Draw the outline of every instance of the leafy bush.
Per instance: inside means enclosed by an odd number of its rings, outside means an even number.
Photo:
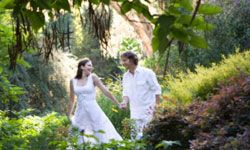
[[[11,82],[7,79],[7,75],[4,72],[2,67],[0,65],[0,105],[1,103],[0,109],[3,109],[4,106],[11,101],[17,102],[18,100],[18,96],[23,95],[25,93],[23,89],[20,87],[14,85],[10,83]]]
[[[131,141],[126,139],[122,141],[116,141],[114,140],[108,143],[97,144],[93,144],[89,143],[78,144],[79,131],[74,128],[70,131],[69,121],[66,116],[62,116],[58,114],[53,112],[42,117],[32,115],[33,112],[29,110],[24,110],[16,113],[19,118],[11,119],[6,116],[6,112],[0,110],[0,149],[3,150],[19,149],[32,150],[52,150],[59,149],[63,150],[68,149],[98,150],[108,150],[112,149],[117,150],[128,150],[137,149],[144,150],[149,149],[144,140]],[[88,135],[89,137],[93,137],[92,135]],[[162,143],[159,147],[163,145]]]
[[[214,29],[211,31],[206,33],[206,39],[208,43],[209,47],[206,49],[201,49],[193,48],[189,46],[187,48],[183,53],[183,57],[182,59],[186,62],[186,66],[192,70],[194,69],[196,64],[200,64],[206,66],[211,66],[211,62],[218,62],[223,59],[222,55],[226,56],[235,53],[235,48],[239,48],[241,52],[250,48],[249,42],[250,44],[250,13],[249,0],[226,0],[228,1],[220,0],[209,0],[211,3],[221,7],[224,11],[218,15],[206,17],[206,20],[210,23],[214,25]]]
[[[222,83],[219,88],[217,94],[213,95],[208,101],[197,101],[188,107],[182,107],[176,110],[166,110],[159,112],[154,120],[146,131],[146,139],[149,144],[155,145],[163,140],[168,140],[179,141],[181,145],[176,145],[170,149],[192,149],[196,150],[207,149],[249,149],[250,147],[249,141],[250,123],[250,77],[249,75],[242,74],[238,76],[230,78],[228,82]]]
[[[228,58],[224,58],[224,59],[221,63],[217,64],[213,64],[212,67],[208,68],[200,66],[197,66],[194,73],[189,71],[187,72],[189,73],[180,73],[177,77],[169,76],[167,80],[167,82],[169,93],[167,93],[167,97],[171,99],[175,100],[183,104],[190,104],[193,100],[198,98],[201,99],[205,99],[213,90],[220,82],[228,80],[229,78],[238,74],[239,74],[239,69],[247,74],[250,74],[250,51],[247,51],[242,53],[238,53],[234,55],[230,55]]]
[[[58,145],[53,141],[65,141],[65,137],[67,136],[68,124],[67,118],[59,115],[55,113],[51,113],[43,117],[29,115],[27,116],[14,119],[7,118],[5,112],[1,111],[0,114],[0,149],[7,150],[19,148],[20,149],[55,149]]]

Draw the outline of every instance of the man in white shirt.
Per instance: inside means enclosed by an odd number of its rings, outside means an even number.
[[[143,130],[147,124],[151,121],[154,111],[156,104],[160,102],[161,88],[157,80],[155,73],[150,69],[138,66],[138,58],[136,54],[130,51],[121,54],[121,60],[122,64],[128,71],[124,74],[122,83],[123,89],[123,101],[120,105],[120,108],[126,108],[128,103],[130,107],[130,118],[135,121],[135,129],[131,132],[132,139],[140,139],[143,135]]]

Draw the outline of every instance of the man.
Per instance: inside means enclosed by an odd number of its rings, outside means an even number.
[[[128,103],[130,107],[130,118],[135,121],[135,129],[131,132],[132,139],[140,139],[143,135],[143,130],[145,127],[151,120],[153,116],[155,105],[160,102],[161,88],[157,80],[155,73],[151,70],[147,68],[142,67],[138,65],[138,58],[136,54],[130,51],[121,54],[121,63],[128,71],[124,74],[122,83],[123,89],[123,102],[119,105],[122,109],[126,108]]]

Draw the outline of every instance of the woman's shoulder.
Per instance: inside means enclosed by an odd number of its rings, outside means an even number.
[[[99,79],[98,75],[94,73],[91,73],[91,76],[93,80],[95,80]]]

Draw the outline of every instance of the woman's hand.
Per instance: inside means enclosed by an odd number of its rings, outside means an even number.
[[[119,108],[122,109],[126,109],[127,107],[128,101],[129,103],[129,98],[127,96],[123,96],[123,101],[120,103]]]
[[[123,102],[119,104],[119,108],[122,109],[126,109],[127,107],[127,103],[125,102]]]

